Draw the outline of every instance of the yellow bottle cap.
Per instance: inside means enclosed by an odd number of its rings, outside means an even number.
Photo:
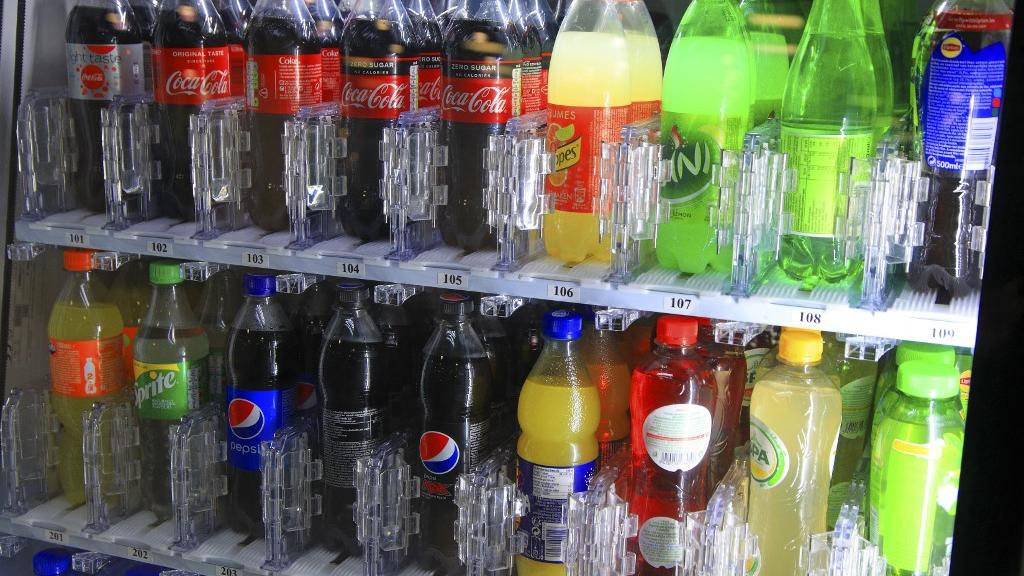
[[[783,328],[779,343],[779,358],[791,364],[801,364],[814,363],[821,360],[823,351],[823,343],[820,331],[788,328]]]

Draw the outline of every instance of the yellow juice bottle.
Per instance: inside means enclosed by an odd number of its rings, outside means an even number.
[[[642,0],[627,0],[618,4],[621,13],[626,43],[629,53],[631,88],[631,105],[627,121],[631,123],[646,120],[661,110],[662,85],[663,72],[660,47],[655,29],[649,13]]]

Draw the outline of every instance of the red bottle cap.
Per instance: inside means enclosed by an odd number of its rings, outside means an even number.
[[[63,265],[65,270],[79,272],[89,271],[93,269],[91,258],[94,250],[78,249],[65,249],[63,257]]]
[[[693,345],[697,342],[698,324],[698,320],[692,317],[688,317],[665,315],[658,319],[656,331],[656,341],[662,344],[672,346],[688,346]]]

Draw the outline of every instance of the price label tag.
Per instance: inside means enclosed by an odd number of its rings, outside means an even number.
[[[215,566],[215,572],[216,576],[241,576],[241,571],[237,568],[225,566]]]
[[[814,328],[820,328],[825,318],[825,311],[820,309],[800,309],[795,311],[794,312],[792,317],[794,323],[800,326],[806,326]]]
[[[66,243],[73,246],[86,246],[88,243],[88,237],[85,233],[81,232],[66,232],[65,237]]]
[[[957,328],[951,325],[945,324],[939,324],[929,327],[926,334],[929,339],[936,342],[947,342],[955,340],[957,336]]]
[[[173,256],[173,245],[170,241],[157,240],[147,242],[146,247],[146,253],[159,256]]]
[[[62,544],[66,542],[66,536],[64,532],[57,530],[53,530],[47,529],[45,533],[45,539],[48,541]]]
[[[151,560],[151,554],[149,550],[135,547],[130,547],[130,557],[136,559],[147,561]]]
[[[554,282],[548,284],[547,294],[550,299],[572,302],[580,302],[581,298],[580,294],[581,290],[580,286],[572,284]]]
[[[265,253],[253,251],[245,251],[242,255],[242,264],[246,266],[261,268],[270,268],[269,259]]]
[[[337,267],[337,274],[348,277],[365,278],[365,267],[363,263],[357,262],[338,262]]]
[[[463,272],[444,271],[437,273],[437,286],[440,287],[462,289],[469,289],[469,275]]]
[[[672,313],[696,313],[699,309],[699,297],[691,295],[677,295],[673,296],[666,296],[663,301],[663,307],[664,311]]]

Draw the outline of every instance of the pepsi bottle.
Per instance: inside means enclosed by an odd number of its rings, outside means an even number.
[[[248,0],[215,0],[215,5],[224,25],[230,61],[231,97],[244,97],[246,81],[245,76],[246,60],[244,40],[252,12],[252,8]]]
[[[417,346],[415,339],[414,325],[405,306],[401,305],[380,304],[376,306],[375,317],[383,338],[383,361],[388,390],[388,403],[390,416],[388,432],[399,429],[404,430],[418,430],[420,414],[416,407],[417,386],[422,352],[422,342]]]
[[[501,443],[511,435],[515,418],[514,413],[518,404],[512,401],[518,398],[518,389],[522,382],[513,382],[511,351],[511,347],[508,335],[502,322],[497,317],[475,314],[472,323],[483,344],[491,370],[491,423],[490,434],[493,446]]]
[[[255,537],[264,537],[262,514],[260,443],[272,439],[277,430],[289,423],[293,412],[295,384],[300,370],[299,341],[287,314],[277,301],[275,276],[267,274],[246,274],[244,280],[246,298],[234,321],[228,344],[228,374],[227,403],[229,482],[229,524],[233,530]]]
[[[428,568],[439,568],[455,574],[458,565],[457,548],[453,532],[458,513],[453,497],[457,477],[482,460],[490,447],[491,369],[483,343],[471,324],[474,301],[462,293],[445,293],[440,296],[441,313],[440,320],[424,351],[424,363],[421,375],[420,386],[424,417],[423,432],[419,439],[422,537],[421,562]]]
[[[292,319],[298,334],[302,359],[302,366],[296,386],[295,399],[296,414],[302,416],[311,416],[315,429],[311,437],[311,447],[317,458],[320,454],[320,404],[322,397],[318,389],[317,377],[325,333],[334,313],[333,307],[337,297],[334,282],[324,281],[314,285],[303,293]]]
[[[322,99],[324,103],[340,101],[341,93],[341,63],[340,56],[341,36],[344,26],[344,22],[334,0],[305,0],[306,5],[314,21],[321,43]]]
[[[359,281],[345,281],[337,285],[338,305],[325,335],[319,366],[319,383],[324,400],[322,412],[324,450],[323,454],[325,487],[323,501],[325,531],[324,542],[327,547],[355,554],[360,552],[352,506],[356,503],[355,474],[356,460],[371,454],[383,439],[388,421],[388,385],[384,363],[384,338],[370,314],[371,297],[369,288]]]
[[[442,94],[441,69],[441,50],[443,38],[437,17],[431,4],[428,0],[406,0],[406,8],[420,43],[420,48],[418,64],[418,108],[425,108],[435,106],[440,106]]]

